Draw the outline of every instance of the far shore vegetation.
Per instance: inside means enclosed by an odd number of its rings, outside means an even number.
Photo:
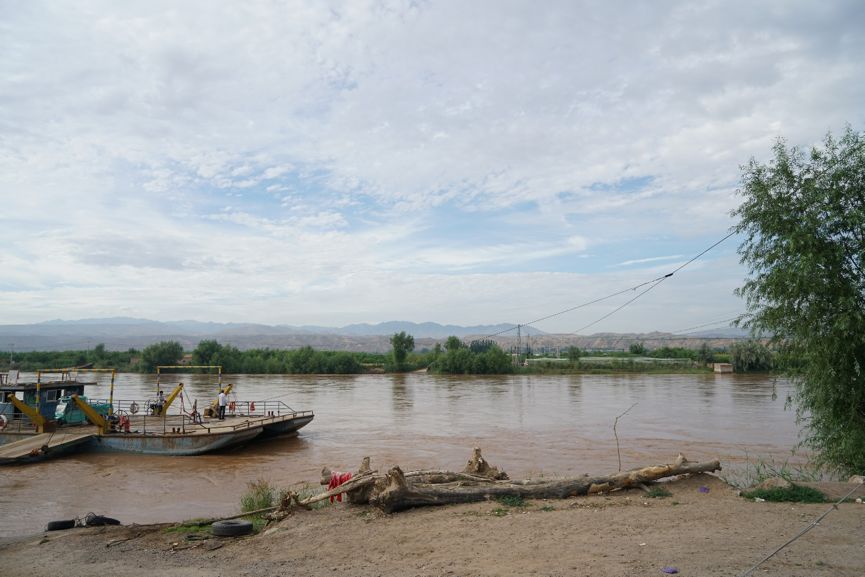
[[[365,374],[425,371],[436,374],[477,375],[510,374],[693,373],[712,372],[712,363],[732,363],[735,372],[767,372],[779,368],[777,356],[760,341],[741,341],[725,349],[711,349],[705,344],[695,349],[676,347],[647,348],[641,343],[632,343],[628,349],[592,351],[571,347],[552,352],[537,352],[525,346],[519,351],[505,351],[492,340],[463,341],[454,335],[428,349],[414,350],[413,336],[398,332],[391,337],[392,350],[387,353],[332,351],[316,350],[309,346],[293,349],[262,348],[245,350],[213,340],[202,340],[193,351],[185,351],[177,341],[161,341],[139,350],[110,351],[102,343],[89,350],[60,351],[0,352],[0,371],[16,370],[24,372],[46,371],[75,367],[114,368],[121,372],[154,373],[158,365],[220,365],[224,374]],[[207,372],[207,369],[188,369],[188,372]]]

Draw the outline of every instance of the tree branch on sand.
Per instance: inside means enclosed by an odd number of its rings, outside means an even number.
[[[680,475],[718,471],[722,468],[719,461],[692,463],[680,454],[672,464],[655,465],[596,477],[584,476],[575,478],[511,481],[505,473],[490,465],[483,457],[480,449],[476,448],[464,471],[427,470],[404,472],[397,465],[382,476],[370,468],[369,458],[365,457],[359,471],[347,482],[326,492],[301,500],[288,498],[288,502],[304,507],[342,493],[346,494],[350,503],[372,505],[387,513],[415,507],[475,502],[511,496],[529,499],[558,499],[639,487],[646,483]],[[326,468],[322,472],[322,484],[328,483],[332,472]]]

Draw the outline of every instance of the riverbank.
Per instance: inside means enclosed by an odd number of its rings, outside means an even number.
[[[735,489],[710,475],[700,475],[665,484],[672,496],[652,499],[640,490],[563,500],[529,501],[522,507],[512,507],[496,502],[413,510],[387,516],[372,508],[338,504],[317,510],[298,512],[250,537],[216,538],[203,533],[186,533],[169,524],[74,529],[0,541],[3,575],[11,577],[90,577],[95,574],[158,577],[226,576],[268,577],[276,575],[334,576],[498,576],[557,575],[603,577],[630,575],[662,575],[665,567],[675,567],[682,576],[708,575],[737,577],[828,509],[828,504],[755,503],[737,496]],[[811,531],[759,567],[759,575],[769,577],[859,576],[865,563],[861,536],[865,521],[865,506],[850,502],[839,505]],[[836,496],[843,486],[827,483],[828,493]]]

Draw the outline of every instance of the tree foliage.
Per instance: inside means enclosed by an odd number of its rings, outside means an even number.
[[[162,341],[145,347],[142,352],[141,366],[144,371],[149,372],[155,371],[157,365],[174,365],[178,363],[183,355],[183,347],[179,342],[173,341]]]
[[[697,360],[702,364],[706,364],[713,363],[715,359],[715,353],[709,346],[706,342],[703,342],[700,347],[697,354]]]
[[[446,342],[446,352],[435,359],[429,367],[430,371],[439,373],[452,374],[501,374],[513,372],[512,358],[493,341],[476,341],[471,344],[482,343],[482,345],[466,347],[456,336],[450,336]]]
[[[445,348],[448,352],[455,351],[465,347],[464,343],[457,337],[452,335],[447,338],[445,344]]]
[[[752,159],[743,169],[742,189],[745,201],[733,214],[741,219],[735,230],[745,236],[739,252],[751,275],[737,293],[745,297],[751,317],[744,323],[756,332],[772,336],[783,354],[796,361],[785,365],[796,386],[796,403],[800,420],[807,424],[805,443],[819,452],[822,462],[845,471],[865,471],[865,272],[865,136],[848,128],[839,140],[827,135],[822,147],[812,149],[808,155],[779,141],[774,148],[774,158],[766,165]]]
[[[392,346],[392,354],[394,363],[397,370],[404,370],[406,360],[408,353],[414,350],[414,337],[408,334],[404,331],[395,334],[389,339]]]
[[[629,347],[629,352],[634,355],[645,355],[647,351],[644,343],[640,342],[633,342]]]
[[[214,340],[202,340],[193,352],[193,363],[203,365],[222,365],[224,373],[235,374],[354,374],[364,372],[360,359],[363,354],[335,351],[318,351],[309,346],[304,346],[296,350],[252,349],[242,351],[231,345],[223,345]]]
[[[497,346],[496,342],[492,340],[488,339],[483,339],[479,340],[473,340],[469,345],[469,349],[474,353],[481,353],[485,352],[490,349]]]
[[[753,372],[762,372],[771,370],[773,367],[773,360],[771,351],[765,345],[758,341],[754,340],[746,340],[748,341],[734,343],[730,348],[731,361],[734,371],[738,373]]]
[[[567,350],[567,356],[570,361],[575,362],[579,360],[583,353],[579,347],[575,346],[570,346]]]

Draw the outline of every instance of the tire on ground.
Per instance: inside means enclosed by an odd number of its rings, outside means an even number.
[[[46,526],[46,531],[53,531],[70,529],[75,527],[75,519],[71,520],[60,520],[48,522]]]
[[[217,536],[236,536],[248,534],[252,531],[253,525],[250,521],[244,520],[225,520],[212,523],[212,533]]]
[[[85,517],[85,526],[92,526],[120,525],[120,521],[116,519],[100,515],[96,515],[91,513]]]

